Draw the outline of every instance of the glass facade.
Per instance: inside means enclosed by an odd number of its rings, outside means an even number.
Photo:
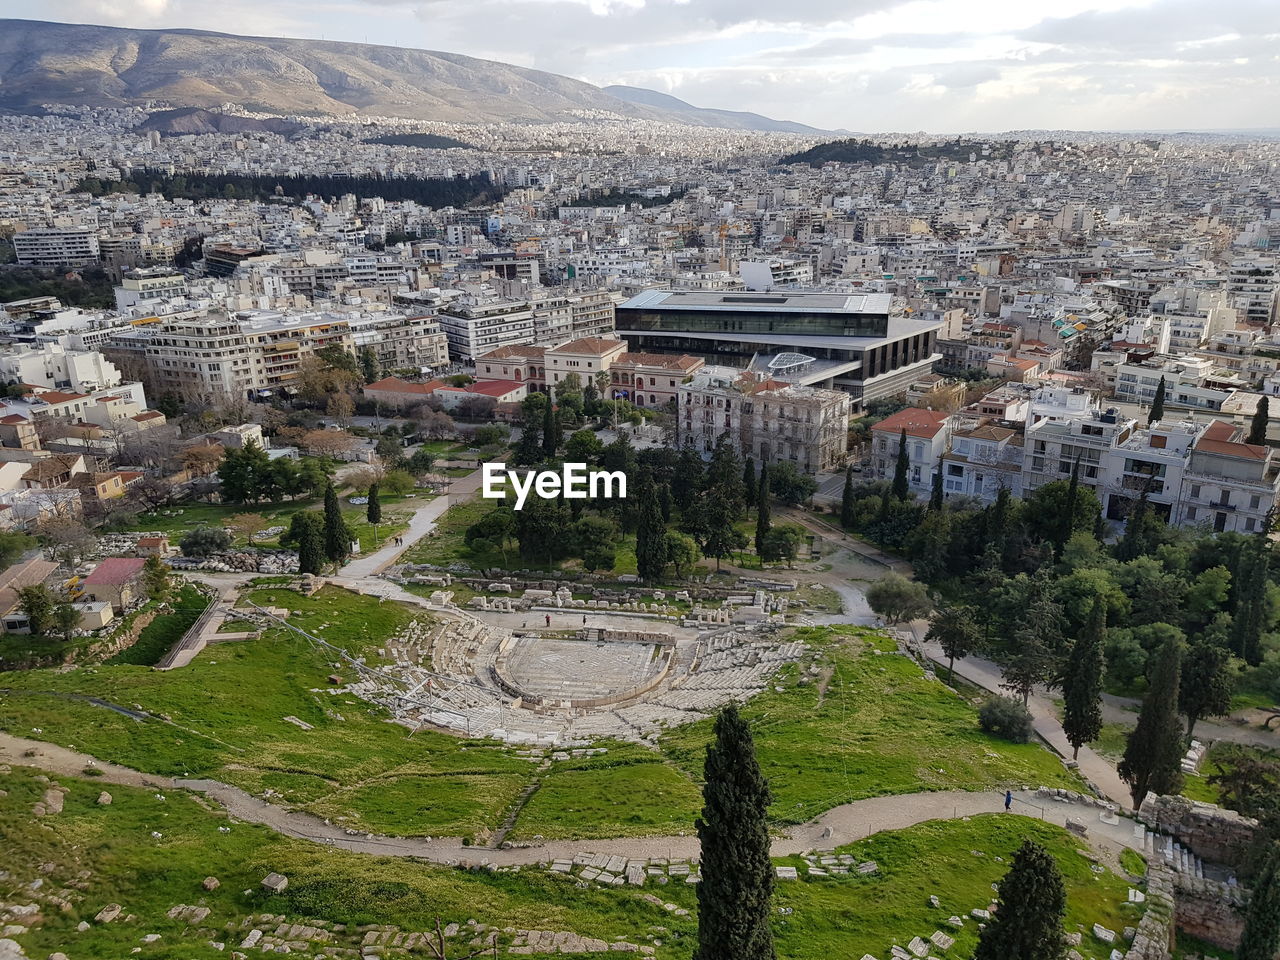
[[[730,335],[734,333],[775,333],[787,336],[826,336],[885,337],[888,329],[888,315],[832,312],[781,312],[683,309],[675,308],[654,310],[619,307],[616,312],[616,323],[619,330],[712,332]]]

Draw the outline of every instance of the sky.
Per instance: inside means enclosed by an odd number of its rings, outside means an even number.
[[[865,132],[958,132],[1024,129],[1129,130],[1233,129],[1280,126],[1280,0],[627,0],[80,0],[0,0],[0,16],[137,27],[184,27],[246,34],[351,40],[456,52],[554,72],[601,85],[623,83],[673,94],[698,106],[751,111],[820,127]]]

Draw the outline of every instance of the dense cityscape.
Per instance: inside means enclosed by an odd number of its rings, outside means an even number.
[[[163,96],[68,94],[53,70],[47,99],[0,84],[0,960],[162,957],[460,958],[620,953],[701,960],[1087,960],[1274,960],[1280,956],[1280,565],[1275,544],[1280,458],[1280,137],[1264,131],[840,133],[564,79],[545,116],[481,119],[427,119],[408,99],[402,116]]]

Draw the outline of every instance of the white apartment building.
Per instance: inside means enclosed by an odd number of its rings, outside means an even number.
[[[466,303],[460,298],[442,307],[439,312],[439,322],[448,342],[450,354],[453,358],[468,361],[502,347],[534,343],[536,338],[533,310],[529,302],[495,297],[480,301],[470,297]]]
[[[1166,387],[1164,403],[1166,407],[1202,410],[1218,410],[1244,384],[1231,375],[1216,374],[1213,361],[1203,356],[1157,356],[1142,362],[1125,361],[1116,365],[1114,393],[1118,400],[1149,405],[1153,402],[1161,379],[1165,380]]]
[[[132,271],[124,275],[120,286],[115,287],[116,310],[122,313],[140,305],[144,306],[151,301],[185,297],[188,291],[188,284],[186,279],[181,273],[163,268],[146,268]]]
[[[46,343],[36,347],[16,346],[0,354],[0,378],[6,382],[19,383],[81,393],[90,393],[120,385],[122,378],[117,367],[97,351],[68,351],[60,344]]]
[[[97,233],[90,227],[31,228],[14,234],[13,243],[18,264],[44,266],[86,266],[98,263],[100,259],[100,247]]]
[[[937,411],[907,407],[872,426],[871,461],[873,470],[877,476],[887,480],[895,476],[899,451],[905,432],[905,448],[907,455],[907,478],[910,491],[919,496],[928,496],[932,488],[932,476],[942,455],[947,449],[953,422],[947,414]]]
[[[677,433],[680,444],[689,444],[707,456],[723,434],[740,456],[753,458],[758,463],[791,462],[801,473],[814,474],[839,468],[847,456],[847,428],[852,399],[842,391],[800,386],[771,379],[767,375],[722,367],[704,367],[678,387]]]
[[[398,312],[370,312],[345,313],[346,319],[351,331],[353,347],[358,352],[370,347],[384,370],[420,369],[444,367],[448,362],[448,340],[435,316],[407,316]]]
[[[1239,258],[1231,263],[1228,276],[1228,292],[1241,321],[1260,326],[1268,326],[1277,320],[1277,291],[1280,285],[1275,258],[1266,257]]]
[[[738,263],[738,273],[747,289],[755,291],[768,291],[781,287],[811,285],[814,280],[813,268],[810,261],[797,259],[771,258],[763,260],[745,260]]]

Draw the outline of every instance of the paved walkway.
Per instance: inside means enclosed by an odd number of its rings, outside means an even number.
[[[585,840],[554,841],[502,850],[462,845],[461,838],[402,838],[349,832],[312,815],[272,804],[233,786],[207,779],[190,780],[153,776],[113,764],[99,763],[87,755],[41,741],[35,741],[0,733],[0,762],[36,767],[58,775],[81,777],[86,766],[96,766],[103,774],[92,779],[92,785],[115,783],[162,789],[190,789],[218,801],[234,819],[263,825],[285,835],[359,853],[414,858],[450,865],[465,861],[502,865],[523,865],[570,858],[583,851],[620,855],[632,859],[651,858],[688,859],[698,856],[699,843],[692,829],[686,835]],[[809,823],[784,829],[771,845],[774,857],[844,846],[881,831],[903,829],[929,820],[956,819],[1003,810],[1003,793],[947,791],[865,799],[836,807]],[[1014,813],[1062,825],[1071,817],[1085,822],[1091,845],[1116,857],[1122,847],[1141,845],[1133,840],[1132,823],[1123,817],[1116,826],[1100,822],[1098,808],[1086,804],[1048,801],[1027,790],[1015,792]]]
[[[1087,746],[1082,746],[1078,755],[1079,772],[1085,779],[1095,784],[1103,796],[1124,808],[1132,804],[1128,787],[1119,777],[1113,765]],[[1036,734],[1063,758],[1071,758],[1073,748],[1066,740],[1054,703],[1041,693],[1033,693],[1028,704]],[[956,661],[955,668],[956,674],[970,683],[992,692],[1008,696],[1009,691],[1002,686],[1002,676],[999,666],[975,656]],[[923,640],[927,627],[927,621],[917,621],[910,625],[918,642],[927,655],[940,666],[940,676],[948,661],[940,646]]]
[[[399,536],[403,543],[397,544],[393,539],[372,553],[354,558],[342,568],[340,576],[345,579],[360,579],[373,577],[393,564],[419,540],[433,530],[437,521],[449,507],[469,498],[479,490],[483,472],[477,470],[467,476],[454,480],[450,485],[448,493],[418,505],[410,520],[408,529]]]

